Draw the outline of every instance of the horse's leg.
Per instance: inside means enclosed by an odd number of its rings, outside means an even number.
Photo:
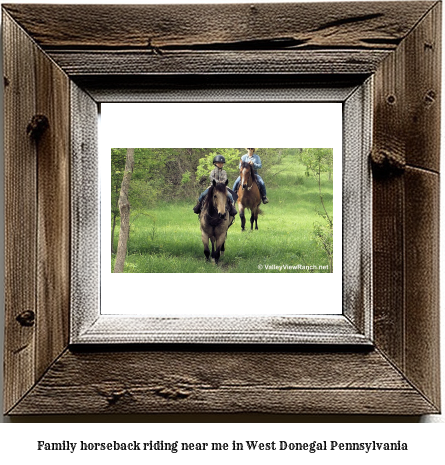
[[[204,247],[204,253],[208,262],[210,255],[210,254],[208,242],[209,242],[209,238],[208,234],[203,231],[202,232],[202,240]]]
[[[251,230],[253,230],[253,226],[255,219],[255,217],[254,210],[255,212],[254,208],[251,212],[250,223],[251,221]]]
[[[258,230],[258,225],[257,220],[258,222],[259,207],[255,208],[254,221],[255,219],[255,230]]]
[[[238,203],[239,211],[239,216],[241,220],[241,227],[242,231],[245,231],[245,225],[246,221],[245,217],[244,206],[240,203]]]
[[[245,227],[246,221],[244,213],[244,211],[242,215],[240,213],[241,223],[241,227],[242,231],[245,231]]]
[[[212,251],[211,255],[212,259],[215,259],[215,246],[214,241],[215,243],[215,238],[216,237],[212,236],[210,238],[212,245]]]
[[[221,255],[223,255],[225,251],[225,241],[224,241],[221,247]]]
[[[221,254],[221,250],[223,249],[226,237],[226,235],[225,233],[218,235],[216,242],[216,249],[214,255],[215,260],[215,264],[218,264],[219,259]]]

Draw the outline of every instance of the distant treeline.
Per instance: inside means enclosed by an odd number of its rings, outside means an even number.
[[[134,170],[131,181],[130,192],[130,202],[133,209],[146,208],[154,204],[159,197],[168,200],[194,198],[208,185],[210,172],[213,168],[212,161],[215,154],[222,154],[226,159],[225,169],[228,173],[229,181],[232,185],[238,175],[239,158],[247,152],[244,148],[136,148]],[[126,148],[112,148],[111,153],[111,204],[112,212],[119,215],[117,203],[125,166]],[[263,166],[260,173],[267,181],[267,175],[272,167],[280,163],[282,157],[286,155],[301,153],[302,149],[263,148],[258,150]]]

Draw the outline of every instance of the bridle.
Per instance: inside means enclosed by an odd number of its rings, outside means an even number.
[[[251,171],[252,169],[249,165],[249,168],[244,167],[242,170],[243,172],[242,182],[244,179],[244,170],[248,169],[249,171],[249,177],[246,184],[247,184],[247,188],[245,188],[249,191],[252,189],[253,185],[252,175]],[[250,187],[249,184],[249,180],[250,182]],[[243,182],[242,185],[243,187]],[[243,188],[244,190],[244,187]]]
[[[217,204],[215,205],[216,198],[212,198],[212,205],[214,213],[213,215],[210,215],[210,212],[208,212],[209,217],[214,218],[218,217],[222,220],[225,219],[226,215],[228,211],[227,199],[226,197],[225,207],[225,211],[223,216],[222,217],[220,216],[219,215]]]

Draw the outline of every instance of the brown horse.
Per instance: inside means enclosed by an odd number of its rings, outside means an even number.
[[[211,256],[217,265],[221,254],[225,251],[225,242],[227,235],[227,230],[232,223],[234,217],[229,215],[227,203],[227,192],[226,188],[228,180],[224,183],[218,183],[214,180],[212,185],[209,190],[203,204],[202,210],[200,216],[200,224],[202,235],[202,241],[204,245],[204,253],[208,261],[210,256],[209,245],[209,238],[212,244],[212,251]]]
[[[259,189],[257,185],[253,166],[248,163],[241,161],[240,174],[241,182],[237,193],[238,199],[237,198],[239,215],[241,219],[241,225],[242,231],[245,231],[246,217],[245,219],[244,208],[250,209],[251,213],[250,223],[251,221],[251,230],[253,230],[253,224],[255,221],[255,229],[258,230],[257,219],[258,221],[258,214],[262,212],[259,207],[261,203],[261,197]]]

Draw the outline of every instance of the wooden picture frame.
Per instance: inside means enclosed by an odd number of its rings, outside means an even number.
[[[439,351],[439,207],[441,28],[441,2],[405,2],[196,5],[3,5],[5,124],[5,230],[6,252],[5,287],[5,366],[4,411],[8,415],[103,413],[176,413],[423,414],[440,412]],[[72,228],[96,218],[98,213],[71,207],[73,152],[88,161],[97,140],[95,125],[72,123],[81,113],[90,123],[99,102],[137,99],[148,92],[185,92],[198,88],[307,88],[359,86],[372,79],[372,143],[369,155],[372,173],[372,321],[365,321],[359,311],[350,322],[360,332],[367,331],[369,345],[347,340],[333,346],[331,339],[320,344],[265,345],[225,344],[106,344],[70,344],[70,301],[76,290],[71,282],[73,239]],[[92,302],[84,295],[86,308]]]

